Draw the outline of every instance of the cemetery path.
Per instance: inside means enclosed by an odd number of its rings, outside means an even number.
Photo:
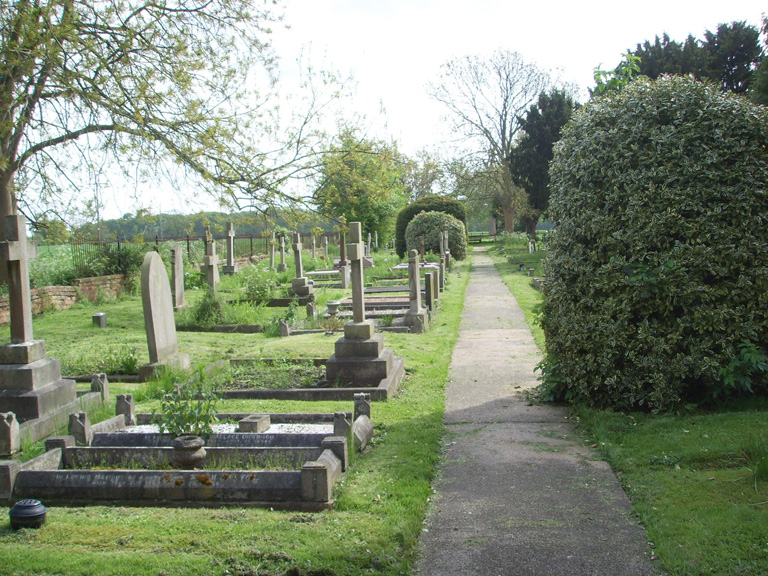
[[[433,501],[421,540],[420,558],[414,573],[423,576],[471,575],[538,576],[642,576],[654,574],[646,534],[631,513],[630,504],[611,468],[580,441],[566,409],[550,406],[531,406],[516,393],[538,385],[533,371],[541,356],[517,303],[482,248],[473,249],[473,264],[457,343],[453,353],[447,389],[444,422],[447,429],[446,443]]]

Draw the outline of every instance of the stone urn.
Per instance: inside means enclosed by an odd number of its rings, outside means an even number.
[[[206,452],[204,446],[204,441],[201,437],[194,435],[183,435],[174,439],[172,445],[173,449],[173,453],[171,457],[171,462],[174,467],[181,469],[191,470],[200,467],[206,456]]]
[[[341,302],[337,301],[328,301],[326,304],[328,313],[331,317],[335,317],[338,314]]]

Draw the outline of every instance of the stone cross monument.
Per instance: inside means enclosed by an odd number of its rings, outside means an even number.
[[[299,296],[309,296],[313,291],[313,282],[304,276],[302,257],[302,248],[301,237],[299,233],[295,233],[293,238],[294,242],[293,243],[294,259],[296,275],[292,280],[291,285],[292,291]]]
[[[10,434],[15,430],[34,441],[53,433],[59,420],[71,411],[78,410],[74,381],[61,378],[60,361],[46,356],[45,341],[34,339],[32,325],[32,312],[28,260],[36,255],[35,246],[27,243],[26,228],[26,219],[19,215],[5,216],[4,237],[0,239],[0,260],[4,265],[9,284],[10,326],[10,343],[0,347],[0,409]],[[8,452],[15,450],[18,443],[12,438],[8,438]],[[21,423],[18,427],[14,425],[14,421]]]
[[[382,381],[392,378],[399,382],[404,372],[402,358],[396,357],[391,349],[384,349],[383,335],[374,333],[374,324],[372,320],[366,320],[365,314],[363,264],[365,246],[362,240],[361,223],[352,221],[349,228],[350,242],[347,246],[347,254],[350,260],[353,306],[352,304],[353,319],[344,326],[344,336],[335,343],[335,354],[326,362],[326,376],[329,381],[354,386],[379,386]]]
[[[277,272],[282,272],[287,270],[287,266],[285,262],[285,237],[281,235],[280,240],[280,263],[277,268]]]
[[[203,264],[201,267],[203,272],[205,273],[207,282],[212,291],[216,292],[216,286],[219,282],[218,259],[216,252],[215,240],[211,234],[209,229],[207,229],[204,239],[205,245],[205,255]]]

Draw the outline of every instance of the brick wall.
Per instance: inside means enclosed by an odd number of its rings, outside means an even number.
[[[80,279],[75,281],[76,286],[50,286],[31,290],[31,299],[33,314],[38,315],[47,309],[64,310],[75,304],[81,296],[92,301],[96,300],[99,292],[116,297],[125,291],[126,281],[122,275],[113,275],[100,277]],[[0,298],[0,325],[10,323],[10,314],[8,296],[3,294]]]

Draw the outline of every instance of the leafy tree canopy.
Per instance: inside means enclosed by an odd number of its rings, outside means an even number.
[[[393,237],[395,220],[398,211],[408,202],[404,184],[404,165],[395,145],[361,137],[354,128],[343,127],[338,136],[338,140],[323,157],[318,185],[314,195],[314,201],[323,215],[330,219],[347,222],[360,221],[364,233],[378,232],[380,241],[387,242]]]

